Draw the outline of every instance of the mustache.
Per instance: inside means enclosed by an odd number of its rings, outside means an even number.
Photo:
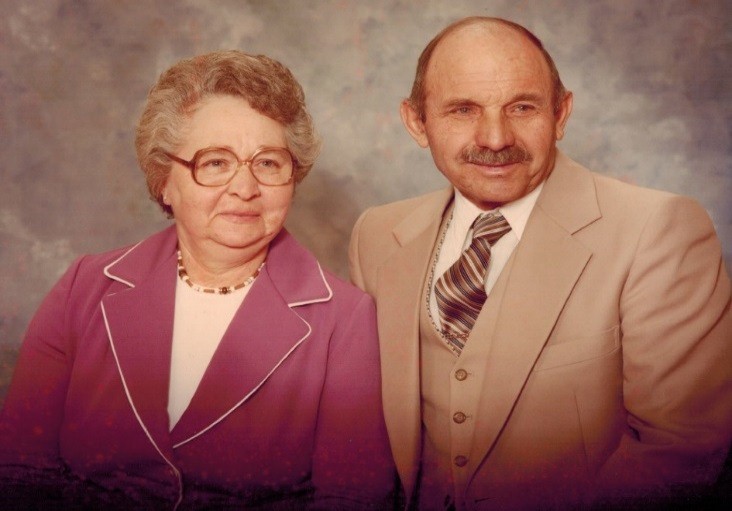
[[[502,165],[513,164],[532,161],[533,157],[528,151],[518,146],[513,146],[497,151],[486,148],[481,148],[473,146],[462,151],[460,157],[464,163],[468,163],[484,165]]]

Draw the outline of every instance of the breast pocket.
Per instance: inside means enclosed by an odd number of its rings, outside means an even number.
[[[615,326],[607,330],[586,336],[572,337],[554,341],[547,345],[542,352],[535,366],[535,371],[543,371],[575,364],[579,364],[597,358],[606,356],[620,349],[619,327]]]

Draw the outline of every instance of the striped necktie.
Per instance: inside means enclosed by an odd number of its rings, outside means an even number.
[[[450,348],[459,356],[487,297],[484,284],[491,253],[491,246],[512,228],[498,211],[480,215],[473,224],[473,238],[470,245],[461,256],[437,281],[434,290],[442,326],[442,332],[446,339]]]

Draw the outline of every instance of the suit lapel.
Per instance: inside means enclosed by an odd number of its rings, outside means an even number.
[[[252,396],[289,355],[310,333],[309,325],[293,312],[277,291],[267,271],[262,271],[233,319],[221,341],[188,407],[172,432],[172,440],[176,448],[204,433],[223,419]]]
[[[309,337],[312,328],[292,310],[299,306],[331,300],[332,292],[317,261],[284,230],[271,244],[265,267],[229,326],[188,408],[171,433],[167,411],[177,269],[175,229],[171,227],[134,247],[105,269],[107,276],[120,283],[111,288],[115,290],[101,300],[109,340],[128,400],[143,430],[155,447],[170,464],[174,448],[206,432],[249,398],[296,348]]]
[[[452,196],[452,190],[448,189],[432,195],[394,229],[393,234],[397,243],[397,249],[378,270],[376,296],[379,306],[377,310],[381,351],[384,410],[397,469],[410,495],[416,480],[421,444],[420,382],[419,369],[419,321],[420,299],[430,263],[430,258],[439,230],[444,212]]]
[[[476,423],[475,441],[469,458],[473,475],[496,440],[506,421],[574,286],[593,254],[571,235],[600,217],[593,182],[589,173],[580,168],[580,173],[569,169],[574,164],[560,154],[554,171],[547,181],[528,222],[521,241],[501,278],[502,299],[497,298],[498,311],[491,322],[481,314],[471,336],[489,341]]]
[[[166,230],[135,247],[104,270],[107,275],[125,286],[121,291],[111,293],[102,299],[102,308],[110,344],[128,400],[141,426],[150,440],[161,454],[169,459],[172,453],[168,430],[167,406],[176,276],[175,241],[174,231]]]
[[[204,434],[245,403],[275,372],[281,365],[312,333],[310,325],[297,314],[295,308],[303,305],[331,300],[332,293],[315,258],[292,238],[285,230],[270,245],[266,264],[227,329],[188,407],[171,433],[174,447],[178,447]]]

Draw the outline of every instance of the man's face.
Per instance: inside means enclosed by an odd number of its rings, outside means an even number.
[[[444,38],[435,49],[426,72],[425,110],[423,120],[406,101],[402,105],[402,117],[409,132],[421,147],[429,147],[437,167],[464,196],[483,209],[492,209],[525,196],[539,185],[553,169],[556,152],[555,144],[562,136],[572,103],[571,93],[564,98],[555,113],[553,101],[553,87],[548,66],[539,50],[522,35],[505,26],[466,26]]]

